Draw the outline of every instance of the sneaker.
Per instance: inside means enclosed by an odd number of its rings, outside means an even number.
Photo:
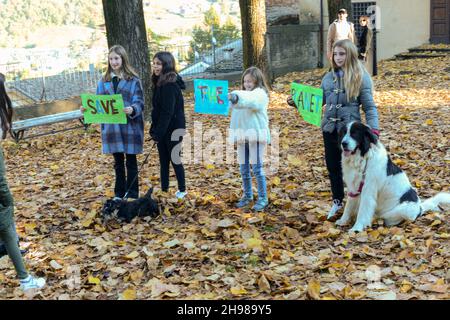
[[[329,219],[336,215],[336,214],[339,210],[343,208],[343,205],[341,201],[337,199],[334,199],[333,201],[333,205],[328,214],[327,219]]]
[[[36,278],[30,275],[28,275],[28,277],[24,279],[20,280],[20,286],[23,291],[26,291],[32,289],[40,289],[44,287],[46,282],[44,278]]]
[[[242,208],[246,206],[251,203],[251,202],[253,199],[249,197],[243,196],[245,197],[243,197],[234,205],[238,208]]]
[[[266,198],[262,198],[264,199],[258,199],[255,204],[252,208],[253,210],[258,211],[263,211],[268,205],[268,199]]]
[[[187,194],[187,192],[185,191],[182,192],[178,190],[175,195],[177,199],[183,199]]]

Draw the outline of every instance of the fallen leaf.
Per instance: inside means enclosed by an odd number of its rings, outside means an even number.
[[[232,220],[227,218],[226,219],[220,220],[217,225],[218,227],[227,228],[232,226],[236,223]]]
[[[121,267],[114,267],[110,268],[110,271],[119,275],[125,274],[127,271],[127,270]]]
[[[138,257],[139,256],[139,252],[135,251],[132,252],[124,257],[127,259],[128,259],[132,260]]]
[[[372,282],[376,282],[380,281],[381,277],[381,269],[376,265],[371,265],[366,269],[365,274],[367,280]]]
[[[376,291],[371,291],[367,293],[367,297],[372,298],[378,300],[396,300],[397,298],[397,296],[395,292],[391,291],[380,291],[382,292]]]
[[[158,297],[164,293],[168,292],[172,294],[172,296],[176,296],[179,295],[180,291],[179,287],[175,285],[166,284],[157,278],[153,278],[145,285],[150,287],[151,289],[151,296],[154,298]]]
[[[50,263],[50,265],[53,269],[58,270],[62,269],[63,267],[56,261],[55,260],[51,260]]]
[[[99,280],[101,279],[91,276],[88,277],[88,282],[89,284],[93,284],[97,285],[100,284],[101,281]]]
[[[271,181],[272,184],[276,186],[279,186],[281,182],[280,178],[278,177],[273,177]]]
[[[231,293],[236,296],[240,296],[248,294],[248,293],[245,288],[241,287],[232,287],[230,290]]]
[[[137,295],[136,294],[136,290],[132,289],[126,289],[121,295],[121,300],[135,300]]]
[[[320,292],[321,286],[319,281],[315,280],[311,280],[308,284],[307,293],[310,299],[319,300],[320,300]]]
[[[179,245],[180,243],[180,241],[178,239],[174,239],[170,241],[164,243],[164,246],[168,248],[172,248]]]
[[[251,249],[262,249],[262,240],[254,238],[249,238],[251,239],[247,239],[246,242],[247,247]]]
[[[262,274],[258,281],[258,283],[259,289],[267,293],[269,293],[271,292],[271,288],[269,283],[265,276],[263,275]]]

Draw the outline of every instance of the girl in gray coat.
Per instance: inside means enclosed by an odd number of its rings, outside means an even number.
[[[327,73],[323,78],[321,87],[324,93],[324,113],[321,126],[323,132],[323,136],[325,149],[325,158],[330,180],[333,198],[333,204],[328,215],[328,219],[332,217],[343,207],[344,187],[341,164],[341,150],[339,145],[338,132],[342,127],[352,121],[361,121],[360,106],[362,106],[367,123],[375,134],[379,136],[378,115],[377,108],[373,99],[373,86],[371,78],[362,63],[358,58],[358,50],[351,40],[342,40],[337,42],[333,46],[333,57],[332,62],[333,70]]]
[[[10,192],[6,179],[6,175],[2,150],[0,150],[0,239],[3,242],[7,252],[12,261],[17,273],[18,278],[19,278],[22,290],[37,289],[44,287],[45,283],[45,279],[41,278],[36,278],[27,273],[17,241],[17,236],[14,223],[14,207],[13,198]],[[6,92],[4,83],[0,78],[0,134],[2,139],[6,138],[6,133],[10,130],[11,126],[13,111],[11,101]]]

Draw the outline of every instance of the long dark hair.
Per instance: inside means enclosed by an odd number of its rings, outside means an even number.
[[[162,65],[162,70],[159,77],[152,73],[152,88],[158,87],[170,82],[175,82],[177,78],[177,74],[175,68],[175,60],[173,56],[170,52],[164,51],[160,51],[155,54],[152,60],[156,58],[161,61]]]
[[[12,120],[13,112],[12,104],[10,99],[6,92],[5,84],[4,83],[5,79],[4,75],[0,73],[0,117],[2,133],[2,139],[5,139],[7,132],[10,132],[12,124]]]

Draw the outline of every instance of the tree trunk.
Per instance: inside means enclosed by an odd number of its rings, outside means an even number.
[[[273,81],[269,69],[270,67],[268,62],[265,39],[265,35],[267,28],[266,21],[265,0],[239,0],[241,15],[243,49],[243,58],[244,70],[251,66],[255,66],[261,69],[266,76],[269,85]]]
[[[107,40],[109,48],[115,45],[122,45],[126,50],[129,56],[131,66],[136,70],[142,82],[145,102],[145,119],[149,119],[151,107],[151,67],[144,16],[142,0],[102,0],[105,20]]]
[[[352,9],[351,0],[328,0],[329,23],[330,24],[334,22],[337,18],[338,10],[343,8],[347,10],[348,16],[347,20],[351,22],[352,22]]]

